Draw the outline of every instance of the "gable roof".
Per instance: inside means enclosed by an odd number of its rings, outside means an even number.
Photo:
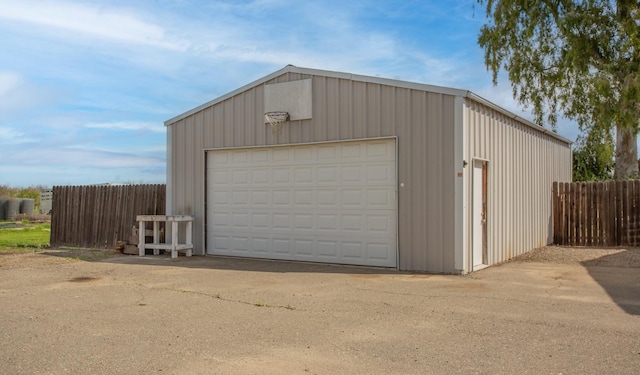
[[[252,88],[260,85],[289,72],[294,73],[343,79],[362,82],[373,83],[391,86],[437,93],[468,98],[480,103],[533,128],[537,131],[547,134],[555,138],[568,144],[573,144],[571,141],[545,128],[535,124],[511,112],[468,90],[459,89],[405,81],[340,72],[298,67],[292,65],[288,65],[283,68],[236,89],[228,93],[203,104],[170,119],[164,122],[165,126],[169,126],[191,115],[203,110]]]

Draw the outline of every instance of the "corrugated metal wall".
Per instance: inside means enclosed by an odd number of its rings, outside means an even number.
[[[572,181],[572,165],[570,145],[552,136],[536,130],[531,127],[473,100],[466,99],[464,107],[465,129],[466,137],[465,160],[469,162],[465,172],[469,174],[473,158],[487,159],[489,163],[488,252],[489,264],[499,263],[537,247],[551,243],[553,239],[552,204],[552,182],[557,181]],[[468,208],[467,225],[471,229],[472,181],[468,178],[466,187],[468,192],[466,206]],[[468,241],[466,250],[470,253],[472,244]]]
[[[266,83],[285,82],[308,78],[313,78],[313,119],[287,123],[279,136],[274,136],[264,123],[263,97],[264,85],[258,85],[178,121],[168,127],[171,158],[170,162],[171,208],[173,214],[195,214],[195,239],[196,253],[204,254],[204,229],[205,206],[204,181],[204,149],[303,143],[398,136],[398,182],[405,185],[399,188],[399,269],[438,272],[454,272],[454,140],[454,96],[349,79],[288,72]]]

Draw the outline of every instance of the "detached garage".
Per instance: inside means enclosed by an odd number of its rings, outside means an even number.
[[[288,66],[230,93],[167,121],[167,213],[195,215],[194,240],[195,254],[231,256],[373,266],[442,273],[468,273],[552,242],[551,200],[552,181],[571,181],[571,155],[570,142],[501,108],[468,91],[386,79]]]

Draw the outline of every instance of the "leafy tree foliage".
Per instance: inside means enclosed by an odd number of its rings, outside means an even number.
[[[512,85],[514,97],[523,104],[531,106],[538,125],[547,121],[555,128],[559,113],[577,121],[583,133],[603,134],[616,128],[616,177],[625,178],[638,175],[637,150],[637,138],[640,116],[640,3],[636,0],[478,0],[479,4],[484,5],[489,22],[481,28],[478,43],[485,51],[485,65],[492,71],[494,84],[502,67],[506,70]]]
[[[573,181],[599,181],[611,179],[614,168],[613,158],[614,146],[613,138],[610,132],[604,132],[599,129],[595,129],[586,136],[580,136],[574,145],[573,156]]]

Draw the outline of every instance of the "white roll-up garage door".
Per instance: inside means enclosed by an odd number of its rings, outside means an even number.
[[[397,266],[397,242],[396,139],[377,139],[373,140],[256,148],[216,150],[207,151],[207,254],[391,267]]]

